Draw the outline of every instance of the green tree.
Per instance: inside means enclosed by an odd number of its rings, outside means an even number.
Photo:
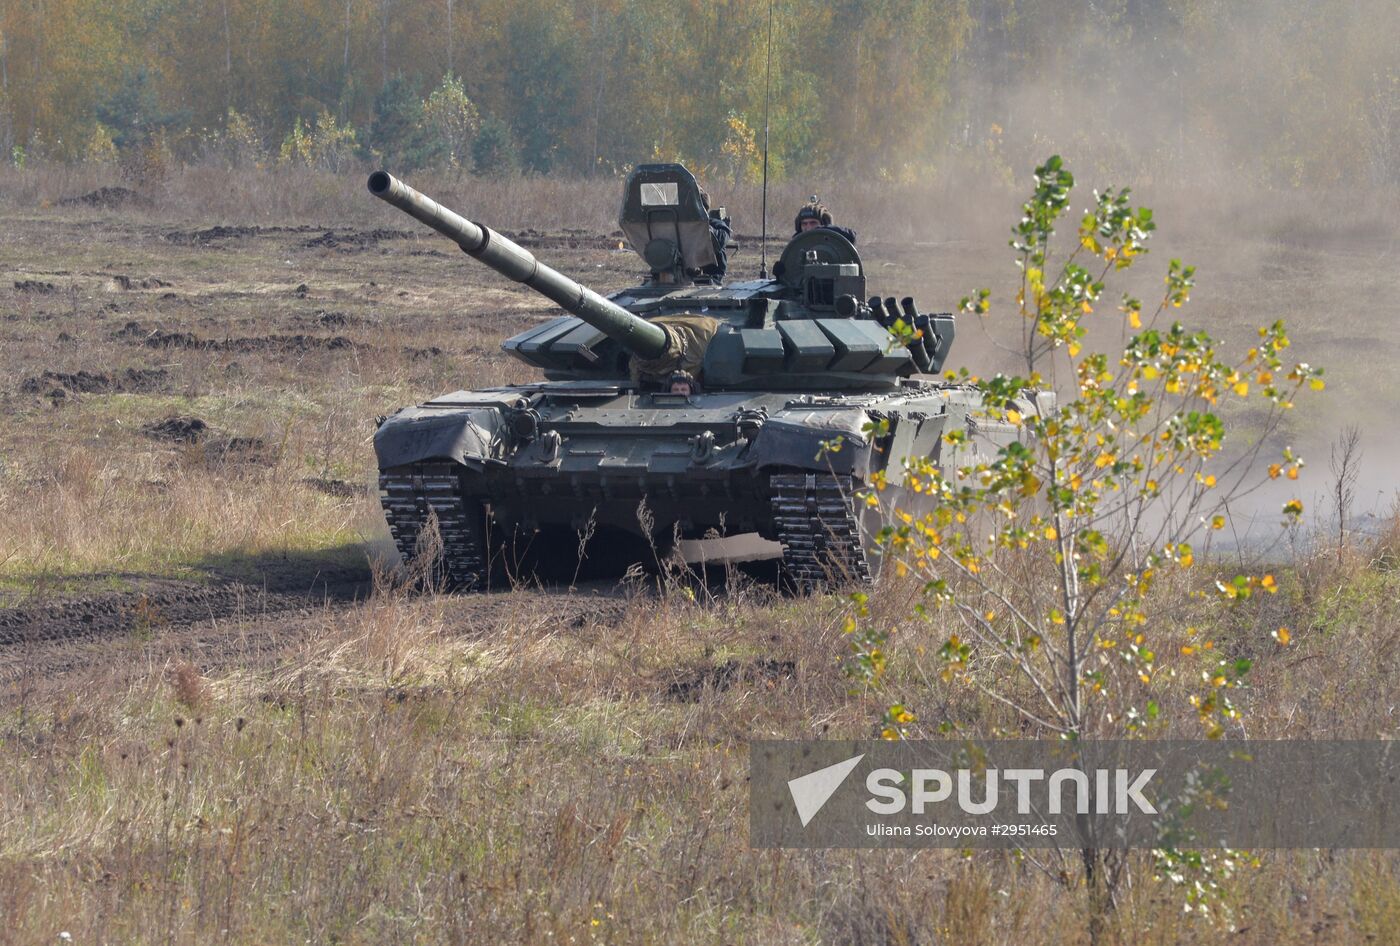
[[[384,84],[375,100],[373,121],[366,142],[368,153],[385,167],[408,171],[428,166],[443,157],[443,142],[429,133],[425,125],[424,105],[412,80],[399,73]]]
[[[155,80],[144,66],[124,71],[120,84],[115,91],[96,105],[96,115],[99,122],[107,128],[118,151],[125,152],[148,145],[159,132],[175,128],[187,121],[187,112],[167,111],[160,107]]]
[[[472,147],[473,170],[478,174],[488,176],[500,176],[514,172],[518,167],[518,154],[509,127],[505,122],[494,116],[489,116],[483,122]]]
[[[577,68],[577,53],[565,24],[549,10],[537,4],[521,4],[507,25],[504,47],[508,52],[505,92],[513,137],[517,144],[521,166],[528,171],[544,173],[578,163],[577,156],[571,152],[569,132],[578,124],[576,91],[582,78]]]

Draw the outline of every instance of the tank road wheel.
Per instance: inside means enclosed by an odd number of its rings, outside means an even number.
[[[429,587],[447,590],[478,590],[485,586],[487,574],[484,513],[479,503],[463,499],[458,468],[449,461],[391,468],[381,471],[379,484],[381,501],[389,528],[404,564],[412,570],[421,570]],[[441,547],[424,531],[435,518]]]
[[[770,499],[772,515],[783,551],[782,562],[784,574],[800,589],[810,589],[826,583],[849,581],[870,582],[871,570],[863,543],[859,518],[854,507],[852,477],[827,474],[778,474],[770,477]]]

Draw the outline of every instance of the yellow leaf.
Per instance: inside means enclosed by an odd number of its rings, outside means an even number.
[[[1280,627],[1272,635],[1281,646],[1287,646],[1291,639],[1291,632],[1285,627]]]
[[[1056,540],[1058,537],[1057,529],[1053,526],[1047,526],[1044,531],[1044,535],[1047,540]]]
[[[1130,326],[1134,329],[1140,329],[1142,324],[1139,310],[1131,310],[1129,313],[1129,320]]]
[[[1076,342],[1070,342],[1068,345],[1068,352],[1071,357],[1077,357],[1082,347]]]
[[[1310,383],[1311,390],[1322,391],[1325,387],[1325,382],[1321,379],[1313,379]]]
[[[1236,394],[1241,397],[1247,397],[1249,390],[1249,382],[1242,380],[1237,382],[1233,385],[1233,389]]]
[[[1008,421],[1015,426],[1020,426],[1023,419],[1021,413],[1013,409],[1008,411],[1007,414]]]
[[[1225,517],[1221,515],[1217,515],[1212,518],[1211,524],[1211,528],[1215,530],[1219,530],[1223,528],[1226,523]]]

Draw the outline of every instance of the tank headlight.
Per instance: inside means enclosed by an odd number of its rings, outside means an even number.
[[[536,410],[530,409],[517,412],[513,416],[511,422],[512,431],[517,438],[523,441],[532,441],[538,436],[542,419],[540,414]]]

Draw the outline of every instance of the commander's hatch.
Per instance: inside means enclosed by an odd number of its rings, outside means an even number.
[[[816,228],[795,235],[785,248],[774,271],[789,290],[795,291],[807,308],[822,315],[835,312],[837,300],[847,295],[857,302],[865,298],[866,284],[862,261],[853,244],[836,231],[825,228]]]
[[[700,188],[693,175],[682,164],[640,164],[627,178],[619,224],[631,247],[647,262],[654,280],[663,283],[678,283],[690,281],[686,271],[697,271],[717,263],[710,232],[708,213],[700,197]]]

